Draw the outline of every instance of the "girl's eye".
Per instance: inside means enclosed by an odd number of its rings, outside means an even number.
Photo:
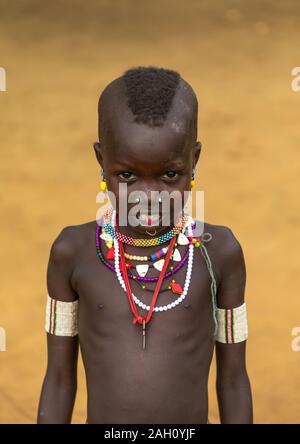
[[[133,178],[134,177],[132,173],[130,172],[123,172],[119,174],[119,177],[124,180],[128,180]]]
[[[168,178],[168,179],[172,179],[177,178],[178,174],[177,172],[173,171],[170,171],[166,172],[164,176]]]

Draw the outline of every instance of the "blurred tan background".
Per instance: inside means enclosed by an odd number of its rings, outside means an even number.
[[[0,1],[0,65],[7,70],[7,92],[0,92],[0,139],[1,147],[0,178],[1,182],[0,323],[7,333],[7,351],[0,353],[0,423],[32,423],[36,421],[37,405],[46,365],[46,345],[44,327],[47,261],[51,244],[64,226],[79,224],[94,219],[97,208],[95,198],[99,185],[99,170],[91,144],[97,138],[97,99],[104,86],[131,66],[154,65],[177,70],[195,89],[199,102],[199,138],[204,145],[197,173],[197,188],[205,191],[205,217],[208,222],[229,226],[242,244],[247,267],[246,299],[248,303],[250,337],[248,343],[248,369],[253,391],[255,423],[300,423],[300,353],[292,350],[292,329],[300,325],[299,279],[299,231],[300,135],[300,94],[291,90],[291,68],[300,65],[300,30],[299,25],[300,3],[296,1],[166,0],[138,1],[130,0],[66,1]],[[72,422],[84,423],[86,411],[85,377],[80,363],[79,388]],[[210,421],[219,422],[214,384],[215,372],[213,365],[210,380]]]

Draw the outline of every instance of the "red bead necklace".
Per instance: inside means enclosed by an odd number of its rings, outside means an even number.
[[[146,333],[145,328],[147,323],[151,320],[154,307],[162,284],[164,276],[166,272],[176,239],[177,238],[173,237],[170,242],[163,267],[160,273],[153,295],[148,313],[146,316],[140,316],[137,310],[136,304],[135,304],[130,286],[125,259],[123,243],[119,241],[120,257],[120,263],[124,281],[126,287],[126,291],[127,295],[134,317],[133,322],[134,324],[138,323],[143,325],[143,349],[145,349],[145,345]]]

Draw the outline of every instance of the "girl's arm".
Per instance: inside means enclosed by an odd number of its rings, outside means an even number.
[[[221,424],[248,424],[253,422],[253,418],[252,397],[250,383],[246,368],[246,339],[240,342],[234,343],[225,343],[216,341],[217,378],[216,385]],[[244,295],[246,280],[246,268],[242,248],[230,229],[227,229],[226,239],[222,251],[222,275],[217,294],[217,307],[224,309],[232,309],[241,306],[244,302]],[[230,336],[232,331],[229,331],[227,341]]]
[[[70,424],[71,420],[76,396],[77,386],[78,337],[77,334],[70,336],[63,335],[59,325],[64,317],[63,318],[57,309],[56,325],[54,315],[54,306],[65,307],[76,306],[77,295],[71,286],[70,282],[72,271],[72,265],[74,257],[74,246],[70,236],[69,229],[65,228],[56,239],[51,248],[47,272],[47,283],[48,293],[55,303],[51,307],[51,331],[48,327],[47,334],[47,341],[48,359],[46,372],[43,383],[38,408],[37,423],[42,424],[51,423]],[[57,304],[55,300],[67,303],[69,304]],[[69,326],[65,331],[71,333]],[[48,316],[48,323],[50,326],[50,316]],[[75,319],[74,316],[69,319]]]

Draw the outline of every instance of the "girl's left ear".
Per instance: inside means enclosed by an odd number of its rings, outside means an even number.
[[[196,165],[198,161],[201,151],[202,145],[200,141],[197,141],[194,146],[194,164]]]

